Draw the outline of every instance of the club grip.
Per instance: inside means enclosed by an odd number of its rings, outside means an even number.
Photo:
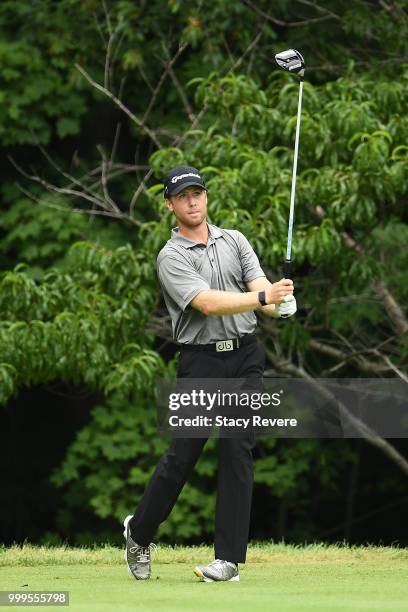
[[[282,265],[282,270],[284,278],[291,278],[291,267],[292,261],[287,259],[286,258]]]

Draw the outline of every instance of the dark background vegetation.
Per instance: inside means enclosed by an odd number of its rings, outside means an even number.
[[[155,431],[154,387],[157,376],[174,376],[177,352],[155,274],[155,258],[174,222],[163,208],[160,189],[163,172],[183,160],[203,169],[209,188],[209,216],[213,224],[242,230],[254,246],[271,280],[276,279],[285,244],[298,83],[275,68],[273,53],[294,46],[306,56],[307,68],[300,152],[294,271],[299,307],[295,320],[283,323],[260,319],[259,330],[268,352],[268,376],[398,378],[407,383],[408,327],[405,311],[407,297],[408,95],[408,14],[403,1],[215,1],[18,0],[0,3],[0,202],[0,491],[0,542],[121,542],[120,520],[133,509],[166,443]],[[251,537],[299,542],[316,540],[408,544],[406,440],[263,440],[258,444]],[[211,541],[216,471],[216,444],[212,439],[158,538],[172,543]],[[134,114],[126,114],[118,101]]]

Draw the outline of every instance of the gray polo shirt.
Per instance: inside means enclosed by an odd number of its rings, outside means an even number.
[[[225,230],[208,223],[209,235],[207,244],[195,242],[179,234],[178,227],[172,230],[171,237],[159,253],[157,259],[157,270],[166,305],[172,320],[173,338],[180,344],[205,344],[233,338],[254,332],[257,321],[254,311],[234,315],[214,316],[205,316],[189,304],[197,294],[204,290],[218,290],[244,293],[246,289],[245,283],[265,275],[253,250],[245,236],[237,230]]]

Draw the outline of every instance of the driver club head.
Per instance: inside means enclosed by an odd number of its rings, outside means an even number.
[[[304,58],[298,50],[290,49],[279,53],[275,54],[275,59],[278,65],[283,69],[287,71],[292,73],[297,74],[302,77],[304,76],[305,66]]]

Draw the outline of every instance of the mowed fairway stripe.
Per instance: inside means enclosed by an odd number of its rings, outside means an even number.
[[[321,563],[283,562],[255,563],[240,566],[241,581],[234,583],[204,583],[194,576],[192,564],[186,563],[154,563],[151,581],[136,581],[130,577],[125,566],[56,565],[5,567],[0,567],[0,584],[2,590],[70,590],[70,607],[65,609],[76,612],[103,611],[123,612],[139,610],[206,611],[213,610],[263,612],[267,610],[301,612],[310,610],[353,612],[378,610],[384,612],[406,611],[408,599],[407,561],[400,559],[370,562],[350,561],[343,563],[327,562]],[[47,607],[47,610],[61,610],[65,608]]]

